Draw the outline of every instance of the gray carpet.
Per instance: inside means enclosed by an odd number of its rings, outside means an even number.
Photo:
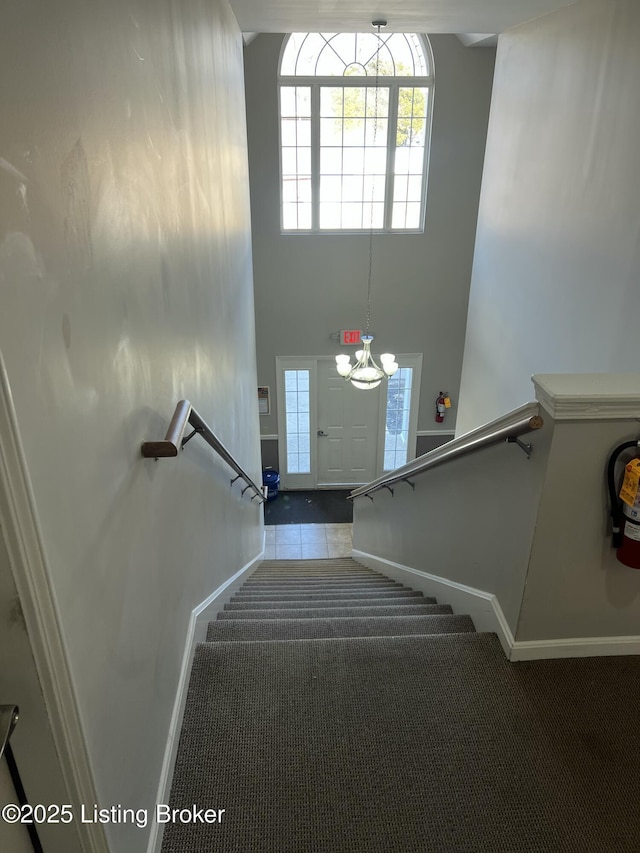
[[[495,635],[472,633],[469,621],[453,616],[421,615],[421,608],[439,605],[355,608],[356,613],[340,614],[346,608],[319,608],[315,606],[302,611],[296,609],[223,611],[210,627],[210,642],[197,646],[172,789],[172,807],[200,806],[226,809],[221,825],[168,824],[162,853],[544,853],[637,853],[640,849],[640,768],[637,743],[640,720],[640,662],[634,657],[543,661],[515,664],[507,662]],[[428,632],[441,619],[441,635]],[[398,619],[413,633],[405,636]]]
[[[381,617],[376,616],[303,619],[253,620],[218,620],[209,624],[206,641],[232,641],[294,639],[319,639],[339,637],[389,636],[412,635],[451,632],[466,632],[475,631],[473,623],[469,617],[448,615]]]

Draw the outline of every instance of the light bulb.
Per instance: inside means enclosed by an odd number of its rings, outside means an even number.
[[[394,375],[398,370],[399,366],[397,362],[393,361],[394,362],[388,362],[383,364],[383,368],[386,374],[390,376]]]
[[[347,362],[342,362],[337,365],[337,371],[339,375],[346,378],[351,371],[351,365]]]
[[[335,356],[336,363],[339,364],[345,363],[349,363],[350,359],[350,356],[346,354],[339,354]]]
[[[383,353],[380,355],[380,359],[383,364],[383,365],[387,362],[392,362],[396,359],[395,358],[394,354],[388,353]]]

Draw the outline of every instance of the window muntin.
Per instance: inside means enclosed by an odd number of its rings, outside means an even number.
[[[344,33],[340,34],[294,33],[285,40],[280,67],[281,157],[281,219],[283,231],[319,232],[324,231],[419,231],[423,229],[433,84],[428,44],[417,34]],[[378,92],[372,85],[378,72]]]

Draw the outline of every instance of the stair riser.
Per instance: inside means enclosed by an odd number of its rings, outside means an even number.
[[[302,586],[334,585],[337,586],[387,586],[398,585],[396,581],[388,580],[388,581],[373,579],[354,579],[346,578],[324,579],[308,578],[298,579],[285,578],[272,580],[263,579],[249,580],[243,585],[248,588],[259,586],[268,587],[287,586],[296,583]]]
[[[272,579],[295,577],[310,579],[320,579],[320,580],[332,578],[343,579],[374,580],[374,579],[387,581],[390,579],[374,573],[356,572],[346,569],[343,571],[333,571],[311,570],[303,571],[293,568],[290,570],[284,571],[282,570],[270,572],[256,572],[250,577],[253,579]]]
[[[217,615],[217,619],[243,619],[312,618],[318,618],[382,616],[394,616],[415,614],[420,615],[427,615],[451,613],[452,609],[448,605],[420,604],[420,605],[353,607],[311,608],[258,609],[248,610],[228,610],[220,611]]]
[[[373,636],[397,636],[473,632],[475,628],[469,616],[436,615],[432,616],[413,616],[323,619],[267,620],[228,620],[209,623],[207,642],[224,641],[274,641],[286,639],[319,639]]]
[[[338,599],[307,599],[284,601],[237,602],[231,601],[224,606],[224,610],[243,610],[300,609],[312,607],[318,608],[345,607],[394,606],[410,607],[425,603],[432,604],[435,600],[422,597],[399,598]]]
[[[403,598],[422,597],[423,593],[416,591],[399,591],[366,592],[342,591],[333,593],[329,592],[305,593],[296,592],[292,593],[267,593],[260,595],[239,593],[232,597],[231,602],[241,601],[245,602],[306,600],[352,600],[382,598]]]

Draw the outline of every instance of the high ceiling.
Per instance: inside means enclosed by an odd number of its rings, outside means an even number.
[[[526,21],[536,18],[562,7],[571,5],[579,0],[383,0],[346,0],[249,0],[230,0],[241,30],[248,33],[269,32],[343,32],[368,30],[373,19],[385,19],[389,22],[385,32],[464,33],[499,33]]]

